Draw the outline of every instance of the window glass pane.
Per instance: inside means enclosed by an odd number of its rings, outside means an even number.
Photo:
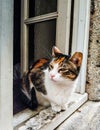
[[[44,57],[49,58],[51,54],[52,47],[55,43],[56,33],[56,19],[52,20],[44,22],[33,24],[29,25],[29,60],[30,62]]]
[[[40,15],[49,13],[57,11],[57,0],[29,0],[29,17],[32,17]]]

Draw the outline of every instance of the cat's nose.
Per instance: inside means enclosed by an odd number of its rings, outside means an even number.
[[[53,74],[50,75],[51,79],[52,79],[56,76]]]

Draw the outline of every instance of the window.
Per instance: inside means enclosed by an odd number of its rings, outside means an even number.
[[[37,0],[33,2],[32,0],[22,0],[22,8],[21,6],[22,11],[21,18],[22,18],[21,23],[21,61],[22,73],[26,70],[27,70],[29,63],[32,59],[36,60],[36,59],[40,58],[41,54],[44,56],[48,55],[44,53],[46,49],[51,52],[50,50],[53,44],[57,45],[64,53],[72,53],[76,51],[80,51],[83,52],[84,58],[83,56],[83,61],[80,75],[78,80],[77,87],[77,94],[72,96],[77,100],[78,100],[69,110],[62,113],[62,116],[58,116],[56,121],[55,124],[50,123],[45,129],[49,128],[54,129],[79,107],[88,99],[87,95],[85,92],[86,72],[87,57],[88,45],[89,25],[89,18],[90,4],[90,0],[85,1],[83,0],[79,0],[75,1],[71,0],[54,0],[50,1],[44,0],[41,3],[41,0]],[[16,114],[14,120],[21,117],[20,116],[16,118]],[[32,114],[29,114],[28,118],[30,118]],[[39,51],[40,47],[43,51]],[[19,122],[22,123],[23,121]],[[47,6],[50,5],[50,7]],[[53,32],[52,34],[50,33]]]
[[[27,1],[22,1],[22,21],[22,29],[23,35],[21,36],[22,38],[22,48],[21,46],[22,51],[22,55],[26,56],[25,57],[24,59],[22,56],[22,65],[23,71],[27,70],[29,63],[34,60],[38,59],[42,56],[41,55],[44,57],[49,57],[49,54],[50,56],[52,46],[55,45],[56,37],[56,27],[57,9],[57,0],[53,0],[49,1],[50,0],[44,1],[46,0],[41,1],[39,0],[35,1],[31,0],[29,1],[25,0]],[[24,48],[23,49],[23,44],[26,47]],[[41,49],[42,51],[39,50]],[[24,10],[25,8],[25,12]],[[24,26],[23,24],[24,22]]]

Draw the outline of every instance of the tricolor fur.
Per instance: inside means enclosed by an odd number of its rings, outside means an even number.
[[[51,105],[51,106],[54,111],[58,111],[65,110],[65,104],[68,103],[72,94],[75,90],[77,80],[76,80],[78,76],[82,61],[82,53],[80,52],[75,52],[73,56],[71,57],[62,53],[57,47],[53,47],[52,52],[52,59],[50,60],[43,58],[34,63],[30,68],[28,72],[24,74],[22,82],[22,91],[25,98],[25,95],[27,100],[26,104],[31,108],[34,108],[39,104],[46,106]]]

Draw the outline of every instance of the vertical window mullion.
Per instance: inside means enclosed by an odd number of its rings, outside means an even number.
[[[56,38],[56,44],[63,52],[68,53],[69,51],[69,42],[70,28],[70,21],[71,7],[71,0],[65,0],[61,1],[63,0],[58,0],[58,14],[57,23]]]
[[[80,51],[83,52],[83,60],[80,74],[78,82],[77,92],[82,93],[82,95],[85,91],[86,75],[87,61],[88,45],[89,29],[89,20],[90,12],[89,14],[90,8],[90,0],[87,1],[87,2],[83,0],[77,0],[76,2],[75,0],[74,16],[73,36],[72,45],[72,53],[76,51]]]
[[[77,50],[77,46],[78,32],[78,26],[79,20],[78,22],[79,16],[79,0],[75,0],[77,1],[74,1],[74,13],[73,26],[73,34],[72,43],[71,52],[73,53]]]
[[[71,53],[73,54],[77,49],[78,42],[77,44],[78,38],[78,34],[79,20],[79,6],[80,2],[79,1],[81,0],[77,0],[75,1],[74,2],[74,12],[73,16],[74,14],[73,19],[73,33],[72,40]],[[79,94],[80,92],[80,76],[79,74],[77,85],[77,90],[76,90]]]
[[[90,17],[90,8],[91,0],[87,0],[87,2],[86,2],[83,0],[81,1],[83,2],[82,4],[81,2],[81,7],[82,5],[84,3],[84,9],[82,10],[85,10],[84,19],[85,19],[84,23],[85,23],[84,27],[85,25],[84,30],[84,35],[85,33],[84,37],[83,41],[84,39],[83,50],[83,56],[84,54],[82,67],[81,76],[81,88],[80,92],[83,94],[85,91],[86,77],[87,63],[88,48],[89,36],[89,31]]]
[[[30,1],[26,0],[22,0],[21,3],[21,69],[22,73],[26,71],[28,68],[28,28],[26,24],[24,24],[24,21],[27,17],[28,19],[28,7],[29,3],[28,2]]]

